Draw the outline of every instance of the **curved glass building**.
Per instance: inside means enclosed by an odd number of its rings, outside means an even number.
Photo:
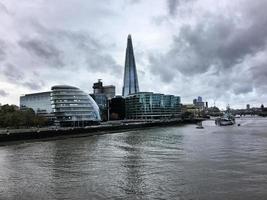
[[[82,126],[89,125],[95,122],[99,122],[100,120],[99,109],[92,97],[82,91],[78,88],[72,86],[62,85],[58,85],[51,88],[51,101],[52,111],[55,116],[55,123],[64,126]]]

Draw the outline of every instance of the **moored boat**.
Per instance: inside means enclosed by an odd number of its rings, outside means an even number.
[[[235,123],[235,119],[234,115],[232,115],[230,111],[230,107],[228,107],[223,116],[223,117],[216,118],[215,120],[215,124],[221,126],[225,126],[234,125]]]
[[[202,122],[200,122],[198,123],[196,128],[199,129],[204,129],[203,124],[202,126]]]

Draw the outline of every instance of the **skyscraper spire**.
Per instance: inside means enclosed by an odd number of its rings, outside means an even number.
[[[132,42],[131,35],[128,35],[127,42],[126,55],[125,60],[124,79],[123,87],[122,92],[122,96],[127,96],[130,94],[136,93],[139,92],[139,87],[137,73],[134,55]]]

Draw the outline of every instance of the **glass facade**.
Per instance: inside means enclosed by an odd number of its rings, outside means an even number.
[[[50,92],[42,92],[40,93],[27,94],[25,95],[20,97],[20,107],[21,109],[26,108],[32,108],[35,112],[36,113],[50,113],[52,112],[50,94],[52,93]]]
[[[137,73],[134,55],[132,42],[131,35],[129,35],[127,41],[126,56],[125,60],[124,79],[122,92],[122,96],[127,96],[127,95],[139,92],[139,87]]]
[[[66,86],[55,86],[51,88],[52,92],[51,93],[51,100],[52,110],[56,118],[55,122],[64,125],[69,125],[73,124],[82,125],[86,124],[87,122],[100,121],[99,108],[91,96],[88,95],[79,89],[75,87],[70,86]]]
[[[79,89],[75,87],[63,85],[58,86],[54,86],[50,89],[53,91],[39,93],[29,94],[20,97],[20,108],[32,108],[36,113],[47,114],[51,114],[50,117],[53,116],[54,123],[63,126],[80,126],[89,125],[100,120],[99,108],[91,96],[88,95]]]
[[[127,119],[163,119],[180,118],[181,116],[181,101],[179,96],[169,95],[158,94],[150,92],[141,92],[134,94],[130,95],[125,98],[126,116]]]
[[[90,95],[94,100],[98,106],[100,111],[100,116],[102,121],[107,121],[108,115],[107,116],[108,108],[108,99],[106,95],[102,93],[97,93],[99,94],[92,94]]]

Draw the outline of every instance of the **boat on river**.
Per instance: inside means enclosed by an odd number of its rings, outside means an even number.
[[[223,117],[219,117],[221,118],[216,118],[215,120],[215,124],[221,126],[225,126],[234,125],[235,123],[236,122],[232,119],[227,118]]]
[[[202,126],[202,122],[200,122],[198,123],[196,128],[199,129],[204,129],[203,124]]]
[[[235,119],[234,115],[231,114],[230,109],[229,107],[225,112],[223,116],[215,119],[215,124],[219,126],[225,126],[234,125],[235,123]]]

